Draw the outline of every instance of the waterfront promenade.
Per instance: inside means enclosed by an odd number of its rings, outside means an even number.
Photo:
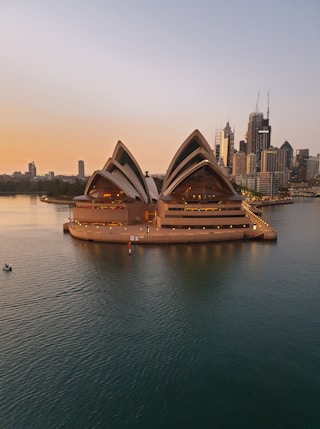
[[[149,223],[125,226],[117,226],[90,224],[85,224],[73,221],[64,224],[64,231],[69,232],[75,238],[90,241],[117,243],[127,243],[130,241],[137,244],[154,244],[185,243],[211,242],[258,239],[261,240],[277,240],[277,232],[258,216],[247,209],[247,215],[252,223],[252,227],[248,228],[194,229],[158,228]]]

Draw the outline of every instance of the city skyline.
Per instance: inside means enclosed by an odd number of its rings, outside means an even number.
[[[306,2],[272,1],[265,5],[250,1],[221,3],[204,1],[170,2],[121,1],[113,4],[96,0],[90,3],[53,1],[28,3],[18,0],[14,2],[4,1],[0,7],[0,35],[2,42],[1,61],[0,140],[3,151],[0,160],[0,174],[26,170],[28,163],[34,160],[40,175],[52,170],[59,174],[76,173],[79,158],[85,161],[87,175],[102,167],[106,158],[119,139],[134,152],[141,168],[154,174],[165,172],[168,160],[191,131],[198,128],[213,148],[216,129],[222,129],[228,121],[235,130],[235,149],[244,138],[248,126],[249,115],[257,109],[266,115],[269,101],[272,132],[271,146],[279,147],[287,140],[295,150],[309,148],[312,156],[320,152],[317,129],[317,104],[320,93],[318,82],[320,60],[316,55],[320,33],[317,21],[320,10],[319,2],[310,0]]]

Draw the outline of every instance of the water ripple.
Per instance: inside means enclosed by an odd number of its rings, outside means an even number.
[[[308,232],[308,244],[302,252],[302,237],[297,244],[296,219],[311,215],[297,207],[297,212],[286,211],[286,221],[280,222],[284,239],[272,246],[261,243],[226,243],[192,246],[135,246],[130,258],[125,247],[78,241],[61,232],[62,219],[53,206],[35,206],[31,210],[41,224],[38,229],[26,207],[22,208],[28,221],[14,232],[14,225],[0,233],[7,249],[0,250],[1,258],[13,264],[13,272],[0,274],[0,393],[0,426],[6,428],[94,428],[233,427],[289,427],[296,429],[303,420],[303,426],[313,428],[320,418],[317,401],[320,393],[318,379],[319,350],[318,346],[320,290],[318,286],[319,268],[317,261],[318,239]],[[24,219],[21,213],[15,215],[15,206],[9,205],[6,219]],[[314,207],[313,215],[318,223],[320,212]]]

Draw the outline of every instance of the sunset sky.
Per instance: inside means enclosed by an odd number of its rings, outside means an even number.
[[[278,147],[286,140],[296,149],[309,148],[311,156],[320,153],[320,139],[318,130],[320,97],[320,0],[184,0],[28,0],[0,0],[0,142],[1,146],[0,173],[25,172],[29,162],[35,161],[38,174],[53,171],[57,174],[77,174],[77,160],[84,159],[86,175],[101,168],[111,155],[118,140],[122,140],[135,157],[143,171],[148,170],[152,173],[164,173],[177,149],[193,130],[199,129],[213,148],[216,129],[223,128],[228,120],[235,129],[235,147],[246,133],[249,113],[255,111],[257,102],[260,111],[267,113],[267,94],[269,90],[272,145]]]

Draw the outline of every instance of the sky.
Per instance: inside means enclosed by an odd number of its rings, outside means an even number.
[[[216,130],[224,127],[228,120],[235,133],[235,148],[245,138],[249,114],[257,109],[266,116],[269,102],[272,145],[278,148],[286,139],[294,149],[309,148],[311,156],[320,153],[320,139],[318,131],[320,92],[320,0],[160,0],[0,0],[0,174],[28,170],[28,163],[34,161],[37,167],[37,173],[77,174],[78,160],[84,160],[86,176],[103,167],[119,139],[127,146],[143,170],[156,174],[165,172],[179,147],[195,129],[199,130],[213,148]]]

